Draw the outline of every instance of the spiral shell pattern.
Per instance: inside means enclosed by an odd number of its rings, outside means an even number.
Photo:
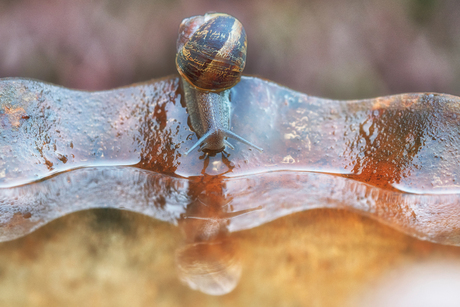
[[[206,14],[203,23],[190,38],[178,51],[176,57],[176,66],[182,77],[195,87],[202,90],[209,91],[218,92],[232,87],[238,83],[245,65],[246,61],[247,40],[245,31],[241,23],[235,18],[226,14]]]

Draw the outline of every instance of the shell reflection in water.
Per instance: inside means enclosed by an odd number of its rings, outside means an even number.
[[[241,275],[241,262],[238,256],[237,248],[233,241],[220,241],[202,242],[189,244],[176,250],[176,260],[179,278],[186,284],[193,289],[212,295],[222,295],[231,292],[237,285]]]

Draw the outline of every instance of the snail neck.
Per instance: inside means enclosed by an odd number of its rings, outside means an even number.
[[[225,135],[224,131],[229,130],[230,122],[230,103],[229,98],[230,90],[224,90],[220,92],[212,92],[200,90],[194,87],[182,78],[182,81],[186,104],[190,119],[192,128],[197,134],[200,139],[205,137],[205,145],[204,149],[215,151],[222,151],[225,147]]]
[[[224,150],[226,146],[233,147],[230,143],[226,141],[226,138],[231,138],[261,151],[263,150],[236,134],[230,131],[230,127],[231,107],[229,98],[230,94],[230,88],[219,92],[211,92],[198,89],[189,84],[185,79],[181,78],[187,107],[192,128],[197,133],[199,140],[185,153],[188,154],[199,146],[204,150],[219,152]]]

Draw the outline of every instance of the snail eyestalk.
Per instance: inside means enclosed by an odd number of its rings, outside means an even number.
[[[229,130],[215,130],[213,131],[209,131],[198,140],[185,154],[186,155],[187,155],[203,143],[205,147],[205,149],[207,144],[206,141],[211,139],[212,135],[215,134],[224,134],[225,137],[229,137],[256,149],[260,152],[263,152],[263,149],[255,145],[241,137]],[[231,144],[226,140],[224,140],[224,144],[232,149],[234,149],[233,145]]]

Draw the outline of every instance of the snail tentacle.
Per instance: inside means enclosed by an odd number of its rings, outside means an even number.
[[[256,149],[261,152],[263,152],[263,149],[253,144],[245,139],[241,137],[229,130],[225,130],[227,129],[223,130],[222,131],[226,137],[229,137],[234,139],[238,141]]]
[[[233,145],[229,142],[226,140],[224,142],[226,146],[230,147],[230,149],[234,150],[235,149]]]
[[[186,155],[187,155],[191,152],[196,148],[206,141],[214,132],[215,131],[210,130],[199,139],[185,154]]]

